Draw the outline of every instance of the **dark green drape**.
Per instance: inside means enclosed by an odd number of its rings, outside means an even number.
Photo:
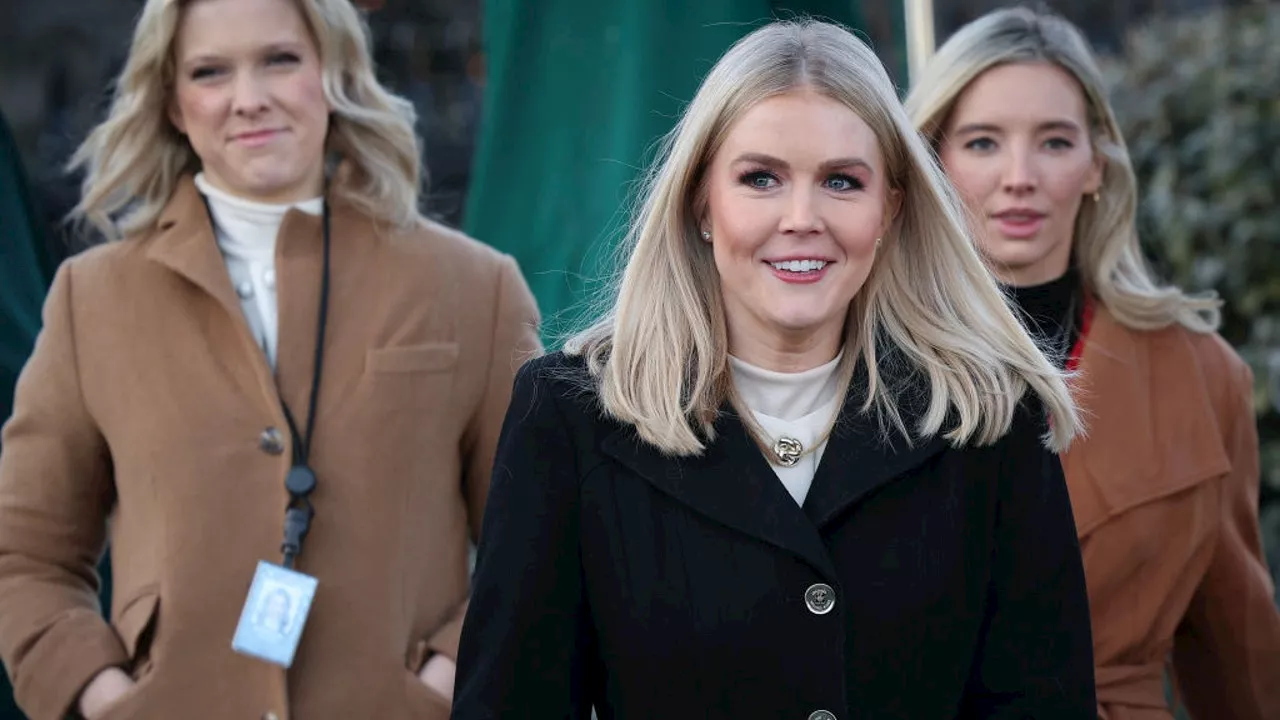
[[[35,212],[19,154],[7,122],[0,115],[0,421],[6,420],[12,412],[13,392],[17,377],[30,353],[41,324],[41,310],[53,269],[38,216]],[[0,720],[19,720],[24,717],[13,704],[7,674],[0,678]]]
[[[18,150],[6,121],[0,115],[0,419],[7,419],[12,409],[13,389],[17,376],[30,353],[41,322],[41,309],[52,271],[41,226],[34,208]]]
[[[863,25],[855,0],[697,0],[485,0],[485,47],[488,73],[479,139],[468,196],[465,225],[469,234],[517,257],[553,333],[573,320],[589,281],[597,278],[628,217],[629,187],[652,156],[647,152],[670,126],[714,62],[733,42],[771,18],[802,14],[836,21],[856,29]]]

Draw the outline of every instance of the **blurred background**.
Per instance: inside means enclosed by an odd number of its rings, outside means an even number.
[[[613,248],[626,215],[628,190],[706,70],[731,42],[769,18],[804,13],[840,21],[858,30],[871,43],[900,87],[907,87],[907,15],[901,2],[826,0],[365,0],[380,73],[385,83],[412,100],[418,111],[429,180],[425,211],[517,257],[547,317],[548,343],[574,324]],[[1166,277],[1192,289],[1216,289],[1226,301],[1224,335],[1254,367],[1263,463],[1262,523],[1273,575],[1280,573],[1280,3],[1210,0],[1062,0],[1047,4],[1083,28],[1106,64],[1115,104],[1131,148],[1142,194],[1141,223],[1147,253]],[[11,341],[37,322],[39,301],[56,264],[95,239],[69,234],[59,222],[76,201],[79,179],[63,173],[64,162],[102,112],[143,0],[4,0],[0,7],[0,108],[12,137],[0,139],[0,299],[7,304],[34,304],[35,310],[0,327],[0,359],[13,360],[27,349]],[[1004,3],[976,0],[934,0],[933,32],[939,44],[958,26]],[[0,411],[7,415],[12,377],[0,379]]]

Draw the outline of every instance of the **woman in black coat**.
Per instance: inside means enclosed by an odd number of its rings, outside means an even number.
[[[559,353],[530,363],[520,371],[499,448],[459,659],[453,718],[643,718],[1093,718],[1096,711],[1087,598],[1071,512],[1056,451],[1067,444],[1079,425],[1062,377],[1027,338],[973,249],[959,207],[907,119],[876,56],[844,29],[817,22],[775,23],[750,34],[719,61],[673,132],[640,206],[615,306]]]

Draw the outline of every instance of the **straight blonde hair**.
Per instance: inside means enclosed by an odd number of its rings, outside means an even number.
[[[116,83],[113,100],[107,118],[94,128],[70,161],[70,170],[84,169],[82,198],[70,216],[90,222],[109,238],[152,230],[182,175],[198,170],[200,161],[188,141],[172,125],[167,112],[173,96],[175,75],[174,44],[183,8],[198,0],[148,0],[136,25],[128,59]],[[350,0],[291,0],[296,4],[316,44],[322,67],[324,94],[333,112],[325,152],[344,161],[342,182],[335,184],[332,192],[380,221],[403,227],[416,222],[421,181],[420,150],[414,127],[415,113],[412,104],[384,89],[375,77],[366,26]]]
[[[641,439],[672,455],[697,455],[714,436],[713,424],[723,403],[734,400],[729,372],[725,310],[711,248],[698,237],[698,221],[704,211],[703,173],[733,125],[754,105],[776,95],[808,88],[856,112],[874,131],[884,157],[889,185],[902,191],[901,210],[885,237],[868,279],[851,304],[847,326],[843,392],[847,393],[854,363],[863,362],[867,373],[867,396],[861,410],[877,409],[884,428],[892,426],[909,438],[944,433],[954,445],[991,443],[1008,431],[1017,405],[1028,388],[1041,398],[1052,420],[1044,442],[1053,449],[1065,448],[1080,424],[1062,374],[1041,354],[1010,309],[968,236],[961,204],[902,109],[891,82],[874,53],[848,31],[834,24],[804,20],[771,23],[740,40],[716,64],[663,144],[661,159],[645,178],[644,189],[624,247],[625,265],[602,317],[566,343],[567,354],[585,356],[595,391],[606,414],[635,427]],[[927,377],[931,393],[926,411],[916,427],[907,430],[899,412],[897,395],[881,375],[879,363]]]
[[[1177,323],[1194,332],[1211,333],[1219,327],[1221,302],[1212,294],[1194,296],[1157,281],[1143,258],[1136,226],[1137,185],[1128,150],[1105,92],[1101,73],[1085,38],[1075,26],[1055,14],[1019,7],[993,11],[959,29],[928,62],[904,103],[915,126],[932,142],[935,150],[939,148],[957,100],[975,79],[993,66],[1012,63],[1051,63],[1073,76],[1084,94],[1092,144],[1105,163],[1098,201],[1082,203],[1075,225],[1073,255],[1085,288],[1123,325],[1135,330],[1155,330]]]

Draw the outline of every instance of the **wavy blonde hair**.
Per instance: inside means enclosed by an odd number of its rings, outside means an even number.
[[[199,157],[167,117],[175,82],[174,43],[183,8],[196,0],[148,0],[136,25],[128,59],[116,83],[113,101],[106,119],[94,128],[70,161],[70,168],[85,170],[81,200],[72,212],[72,219],[88,220],[108,237],[151,231],[181,176],[199,169]],[[322,68],[324,93],[332,112],[326,152],[344,161],[342,182],[335,184],[332,191],[376,219],[403,227],[417,221],[421,175],[419,142],[414,131],[415,113],[412,104],[386,90],[375,78],[366,25],[350,0],[293,0],[315,41]]]
[[[761,100],[807,88],[851,108],[875,131],[890,185],[902,192],[901,210],[886,235],[868,279],[850,306],[843,373],[846,393],[854,364],[861,360],[868,374],[864,412],[876,407],[884,427],[893,426],[908,438],[944,433],[953,444],[994,442],[1008,430],[1017,405],[1029,387],[1041,398],[1053,421],[1044,441],[1055,450],[1066,446],[1080,424],[1062,374],[1041,354],[1011,311],[968,235],[961,204],[902,109],[890,80],[874,53],[848,31],[836,25],[804,20],[771,23],[740,40],[717,63],[662,146],[662,158],[649,173],[625,247],[625,264],[610,304],[600,319],[566,343],[566,353],[585,356],[604,412],[635,427],[641,438],[671,455],[699,454],[714,436],[713,423],[724,401],[734,401],[729,372],[725,308],[710,245],[699,238],[698,221],[705,209],[702,175],[736,121]],[[898,411],[898,398],[881,373],[878,361],[927,377],[931,393],[918,427],[907,430]]]
[[[1051,13],[1020,7],[996,10],[962,27],[942,45],[925,67],[904,103],[915,125],[938,149],[955,105],[962,93],[978,76],[994,66],[1011,63],[1051,63],[1073,76],[1084,93],[1092,145],[1105,162],[1098,202],[1083,202],[1076,220],[1072,253],[1085,287],[1123,325],[1136,330],[1160,329],[1176,323],[1196,332],[1214,332],[1220,323],[1220,301],[1212,294],[1194,296],[1157,281],[1143,257],[1136,228],[1137,185],[1127,148],[1104,89],[1102,74],[1082,33],[1068,21]]]

